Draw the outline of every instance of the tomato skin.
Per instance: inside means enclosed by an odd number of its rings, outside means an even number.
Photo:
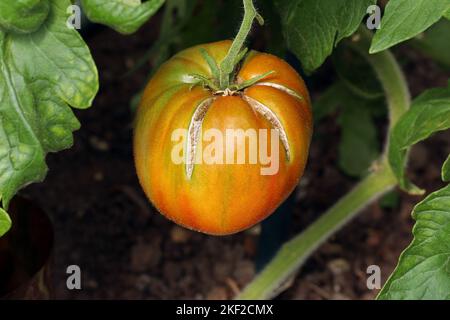
[[[250,227],[267,217],[283,202],[296,186],[305,168],[312,131],[312,119],[309,95],[302,78],[285,62],[274,56],[253,51],[247,57],[237,75],[238,81],[244,81],[272,70],[276,72],[261,81],[281,86],[290,90],[301,98],[296,97],[275,86],[254,85],[244,90],[243,94],[267,106],[279,119],[286,133],[290,151],[289,160],[281,143],[279,171],[273,175],[261,175],[260,165],[250,164],[195,164],[191,178],[187,176],[184,164],[175,164],[171,157],[173,143],[171,134],[178,128],[188,128],[196,108],[206,99],[213,97],[211,92],[199,86],[192,87],[187,81],[191,74],[199,74],[209,78],[212,74],[208,65],[201,55],[200,48],[204,48],[218,62],[223,61],[232,41],[222,41],[194,47],[180,52],[164,64],[150,81],[146,88],[137,112],[134,135],[134,154],[136,168],[140,183],[148,197],[161,214],[185,227],[208,234],[219,235],[232,234]],[[228,129],[272,129],[272,125],[266,118],[254,111],[247,101],[238,95],[228,96],[216,96],[209,108],[203,121],[203,132],[213,128],[224,132]]]

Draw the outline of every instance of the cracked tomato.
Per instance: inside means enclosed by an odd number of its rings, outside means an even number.
[[[268,216],[284,201],[297,185],[305,167],[312,131],[312,118],[309,94],[302,79],[290,65],[273,55],[252,51],[245,55],[230,79],[230,84],[225,88],[220,88],[215,78],[214,65],[218,65],[225,57],[231,45],[231,40],[197,46],[183,51],[164,63],[147,85],[137,112],[134,135],[134,151],[135,163],[140,183],[147,196],[161,214],[183,226],[208,234],[221,235],[230,234],[249,228]]]

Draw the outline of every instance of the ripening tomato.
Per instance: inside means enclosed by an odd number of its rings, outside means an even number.
[[[271,214],[287,197],[297,185],[305,167],[312,131],[312,119],[309,95],[302,79],[287,63],[273,55],[252,51],[244,58],[234,77],[234,85],[221,91],[204,85],[193,85],[193,79],[211,79],[213,75],[210,65],[204,58],[203,49],[219,64],[226,57],[232,41],[222,41],[198,46],[182,51],[163,64],[147,86],[137,112],[134,136],[134,152],[136,169],[141,184],[148,198],[163,215],[181,225],[207,234],[222,235],[234,233],[249,228]],[[278,163],[273,165],[274,170],[270,171],[266,156],[278,154]],[[238,86],[264,74],[268,74],[249,86]],[[242,141],[236,136],[227,137],[227,133],[246,132]],[[255,136],[260,139],[257,149],[250,147],[250,143],[255,141]],[[245,161],[236,160],[242,150],[246,151]],[[235,143],[234,147],[227,149],[230,143]],[[266,130],[267,134],[258,135]]]

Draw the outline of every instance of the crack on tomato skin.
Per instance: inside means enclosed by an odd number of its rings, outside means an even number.
[[[187,158],[185,167],[188,180],[191,179],[195,163],[196,150],[200,136],[201,127],[208,110],[212,104],[216,99],[216,97],[209,97],[200,103],[195,110],[190,122],[188,132],[188,139],[186,155]]]
[[[299,94],[295,91],[283,85],[271,82],[258,82],[260,83],[256,83],[255,86],[266,86],[274,88],[284,92],[295,98],[299,99],[299,100],[303,101],[305,100],[303,96]]]
[[[258,101],[246,95],[241,91],[235,91],[228,88],[221,91],[216,91],[213,96],[202,101],[196,108],[190,122],[188,132],[188,138],[186,156],[186,164],[185,168],[187,179],[191,180],[195,164],[197,147],[203,122],[210,107],[217,97],[226,96],[239,96],[247,102],[254,111],[262,115],[278,133],[286,154],[286,161],[290,162],[291,156],[291,152],[286,132],[280,120],[274,112],[269,107]],[[263,85],[273,87],[289,94],[296,98],[303,100],[303,97],[299,95],[294,91],[281,85],[267,82],[263,82],[255,85]]]
[[[262,103],[244,94],[243,93],[242,97],[252,108],[254,110],[258,113],[262,115],[272,126],[278,133],[281,141],[285,150],[286,156],[286,161],[290,162],[291,154],[289,144],[286,132],[281,122],[274,112],[268,107]]]

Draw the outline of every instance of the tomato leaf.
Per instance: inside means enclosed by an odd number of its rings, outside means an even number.
[[[11,220],[9,216],[6,211],[1,208],[0,209],[0,237],[1,237],[10,229],[11,225]]]
[[[48,0],[24,0],[20,1],[14,0],[2,0],[0,3],[0,28],[7,32],[22,33],[26,33],[33,32],[39,29],[39,28],[48,16],[50,5]]]
[[[445,181],[450,181],[450,154],[447,159],[444,163],[442,170],[442,180]]]
[[[389,162],[402,188],[412,193],[420,193],[420,191],[409,182],[405,176],[405,164],[406,154],[409,147],[427,138],[433,133],[450,128],[450,82],[448,88],[437,88],[428,90],[413,101],[411,108],[407,113],[403,115],[393,129],[390,137],[391,141],[389,148]]]
[[[409,0],[390,0],[386,6],[384,15],[381,22],[381,27],[374,36],[370,50],[370,53],[376,53],[392,47],[394,45],[411,38],[422,32],[435,23],[450,9],[450,4],[449,0],[414,0],[413,3]]]
[[[445,18],[450,20],[450,8],[444,15]]]
[[[136,31],[151,17],[157,12],[160,7],[164,4],[165,0],[150,0],[142,3],[142,0],[81,0],[84,11],[86,15],[91,21],[103,24],[108,26],[123,34],[130,34]]]
[[[319,67],[331,53],[336,45],[343,39],[354,33],[357,29],[366,13],[368,6],[375,4],[377,0],[335,0],[331,1],[321,0],[277,0],[276,3],[280,15],[283,26],[283,32],[289,49],[293,51],[302,63],[305,72],[310,73]]]
[[[400,202],[400,197],[398,192],[394,190],[386,194],[379,199],[379,204],[381,208],[386,209],[390,209],[397,208]]]
[[[338,81],[328,88],[316,101],[313,105],[313,111],[315,124],[328,115],[338,110],[339,114],[338,122],[341,128],[341,134],[338,151],[338,164],[340,168],[345,174],[355,177],[360,177],[367,173],[372,163],[379,154],[379,142],[377,138],[378,133],[374,121],[374,117],[378,116],[378,110],[383,103],[379,100],[373,100],[365,99],[357,95],[346,86],[342,81]]]
[[[21,35],[0,32],[0,195],[4,208],[7,208],[9,201],[19,189],[30,183],[42,180],[47,170],[45,159],[46,153],[58,151],[71,146],[73,142],[72,132],[80,126],[69,105],[78,108],[86,108],[90,106],[98,90],[98,74],[88,48],[76,31],[65,26],[68,16],[66,9],[71,4],[69,0],[51,0],[49,16],[41,28],[34,33]]]
[[[149,78],[157,71],[160,65],[170,58],[175,53],[199,43],[195,40],[195,36],[191,38],[189,34],[185,33],[186,29],[192,28],[192,33],[198,35],[201,39],[206,29],[208,34],[214,28],[202,28],[201,32],[198,31],[196,20],[193,15],[197,2],[196,0],[180,0],[176,1],[168,1],[163,10],[158,38],[149,49],[135,64],[135,66],[128,71],[127,75],[130,75],[143,66],[147,64],[149,60],[152,61],[152,70],[149,75]],[[203,19],[205,16],[215,21],[209,14],[213,12],[206,12],[202,10],[197,14],[206,15],[201,17],[199,23],[207,24],[207,20]],[[207,2],[207,8],[217,8],[217,5],[211,2]],[[201,41],[202,42],[213,42],[211,38],[209,41]],[[185,45],[191,41],[193,41],[191,45]]]
[[[338,162],[339,166],[348,176],[359,177],[367,174],[371,165],[379,154],[379,144],[377,138],[377,130],[374,123],[369,105],[370,101],[362,99],[353,95],[349,96],[341,105],[343,110],[339,118],[339,122],[341,126],[341,140],[339,146],[339,157]]]
[[[319,123],[322,119],[336,111],[336,110],[342,100],[343,101],[345,99],[345,95],[342,93],[346,91],[345,85],[340,81],[333,84],[324,92],[317,98],[313,105],[313,109],[314,121],[315,123]]]
[[[410,42],[412,46],[418,49],[448,69],[450,69],[450,55],[448,54],[450,51],[450,41],[443,41],[443,39],[447,39],[450,32],[450,21],[446,19],[442,19],[430,28],[424,33],[414,39]]]
[[[431,194],[415,207],[412,214],[416,222],[413,230],[414,238],[412,242],[401,255],[397,266],[379,294],[378,299],[391,299],[395,300],[418,299],[436,300],[440,299],[450,299],[450,184],[444,188]]]
[[[337,47],[332,56],[332,60],[336,71],[339,77],[346,86],[356,95],[366,99],[374,99],[383,97],[384,93],[379,80],[370,64],[367,61],[359,52],[355,50],[344,41],[342,44]]]

